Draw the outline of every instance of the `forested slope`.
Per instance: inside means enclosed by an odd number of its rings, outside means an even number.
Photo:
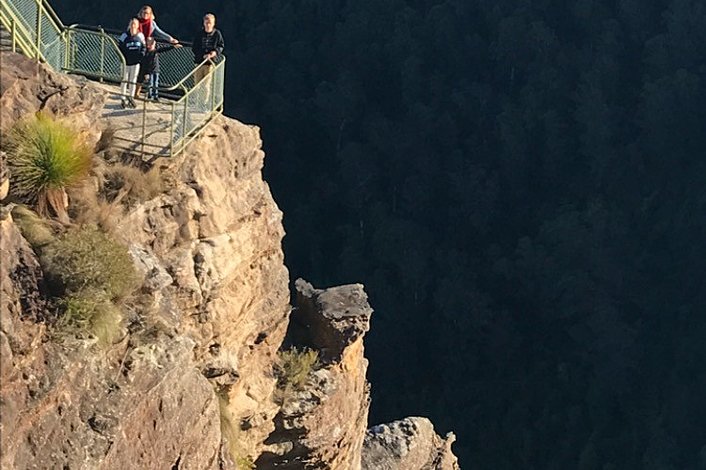
[[[694,0],[448,1],[358,0],[153,2],[161,27],[187,40],[205,8],[214,10],[226,38],[229,53],[226,112],[262,127],[269,181],[285,216],[285,251],[293,279],[302,274],[318,285],[364,282],[377,312],[368,341],[373,398],[370,421],[380,422],[408,414],[428,414],[442,431],[453,428],[459,437],[455,448],[464,469],[706,469],[705,287],[706,133],[706,7]],[[101,0],[89,12],[75,0],[56,5],[66,20],[98,23],[136,11]]]

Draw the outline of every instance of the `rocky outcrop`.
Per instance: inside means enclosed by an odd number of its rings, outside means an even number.
[[[20,301],[39,280],[4,282],[3,289],[12,289],[13,295],[3,295],[3,327],[14,330],[0,337],[5,371],[10,375],[0,389],[3,448],[7,468],[50,468],[64,461],[69,468],[153,468],[154,462],[177,464],[175,468],[230,468],[236,459],[254,458],[274,427],[273,419],[280,407],[271,399],[276,382],[271,369],[287,328],[289,308],[288,277],[281,248],[282,216],[261,176],[264,156],[258,129],[221,116],[177,159],[158,161],[170,189],[154,199],[132,206],[115,225],[121,228],[115,232],[127,245],[144,279],[137,308],[128,316],[131,334],[107,352],[71,342],[61,345],[47,337],[42,317],[18,323],[30,314]],[[3,53],[2,97],[3,127],[24,115],[43,108],[78,123],[92,119],[90,129],[104,129],[110,124],[99,119],[105,93],[84,80],[55,73],[20,56]],[[221,418],[227,415],[236,431],[237,457],[221,451]],[[21,252],[14,242],[14,238],[3,235],[3,254]],[[31,249],[27,249],[39,277],[41,273]]]
[[[306,389],[285,398],[281,411],[275,419],[276,429],[266,441],[271,446],[257,461],[257,469],[336,469],[357,470],[361,469],[361,451],[367,420],[369,400],[369,386],[366,380],[367,361],[363,355],[363,336],[368,330],[372,312],[362,285],[347,285],[323,290],[315,289],[308,283],[300,279],[296,283],[298,303],[292,314],[288,343],[295,346],[310,348],[318,352],[324,367],[316,372]]]
[[[281,247],[283,218],[262,178],[264,156],[258,128],[218,116],[180,157],[155,161],[168,185],[166,191],[147,201],[135,202],[115,215],[116,236],[125,243],[143,280],[138,295],[125,308],[125,334],[117,343],[101,350],[89,341],[61,333],[48,305],[40,262],[5,206],[0,209],[0,418],[0,468],[44,468],[97,469],[132,468],[219,469],[246,468],[255,461],[258,468],[359,470],[384,461],[401,469],[409,462],[420,462],[426,457],[434,469],[452,469],[451,438],[443,440],[417,422],[418,436],[406,443],[407,454],[391,444],[395,439],[372,440],[364,453],[369,399],[363,343],[372,312],[361,284],[319,290],[301,280],[297,281],[297,307],[289,307],[288,276]],[[2,131],[25,114],[45,110],[77,124],[96,142],[109,123],[101,120],[105,92],[83,79],[57,74],[21,56],[3,53],[0,88]],[[284,345],[317,350],[321,362],[304,388],[282,398],[274,371],[278,352]]]
[[[0,132],[5,132],[19,119],[30,114],[41,111],[63,120],[81,130],[92,145],[97,142],[106,124],[99,119],[106,99],[106,94],[94,86],[85,78],[56,72],[21,55],[8,52],[0,52]]]
[[[435,433],[432,423],[427,418],[411,417],[393,423],[375,426],[369,429],[365,437],[363,452],[362,466],[363,470],[459,470],[458,462],[451,450],[451,445],[455,440],[455,436],[450,432],[444,440]]]
[[[151,261],[147,283],[152,283],[156,315],[172,330],[188,335],[196,341],[194,355],[197,365],[227,399],[229,412],[244,429],[238,435],[243,454],[256,455],[263,440],[273,429],[272,420],[278,408],[271,400],[275,382],[271,367],[286,331],[289,309],[288,274],[284,266],[281,240],[284,234],[281,222],[282,216],[261,176],[264,157],[258,129],[221,116],[213,121],[204,135],[195,141],[188,153],[176,159],[162,162],[163,168],[176,182],[171,191],[133,209],[121,223],[124,241],[143,251],[136,258]]]

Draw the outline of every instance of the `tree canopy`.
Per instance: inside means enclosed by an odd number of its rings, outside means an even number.
[[[381,422],[409,415],[429,415],[442,432],[453,429],[460,438],[454,448],[465,469],[706,469],[706,374],[702,373],[706,349],[706,288],[703,274],[706,257],[706,145],[706,6],[696,0],[513,0],[304,0],[259,2],[226,0],[219,2],[154,2],[160,27],[187,40],[206,9],[212,8],[226,39],[228,62],[226,113],[261,126],[267,158],[266,176],[285,215],[285,254],[293,277],[303,276],[317,285],[364,282],[376,312],[367,342],[373,398],[370,421]],[[134,14],[123,6],[99,0],[89,12],[76,0],[56,4],[61,17],[85,23]]]

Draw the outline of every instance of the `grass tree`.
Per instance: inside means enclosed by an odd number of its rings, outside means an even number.
[[[64,124],[42,113],[38,114],[18,122],[10,132],[6,140],[7,161],[11,174],[11,193],[25,202],[35,205],[39,213],[46,216],[50,215],[50,210],[63,223],[69,223],[67,211],[68,203],[67,188],[78,183],[87,176],[91,165],[92,150],[78,132]]]

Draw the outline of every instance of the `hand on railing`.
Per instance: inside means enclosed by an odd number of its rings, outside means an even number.
[[[205,60],[210,60],[214,59],[217,55],[218,54],[214,51],[211,51],[210,53],[204,54],[202,58]]]

